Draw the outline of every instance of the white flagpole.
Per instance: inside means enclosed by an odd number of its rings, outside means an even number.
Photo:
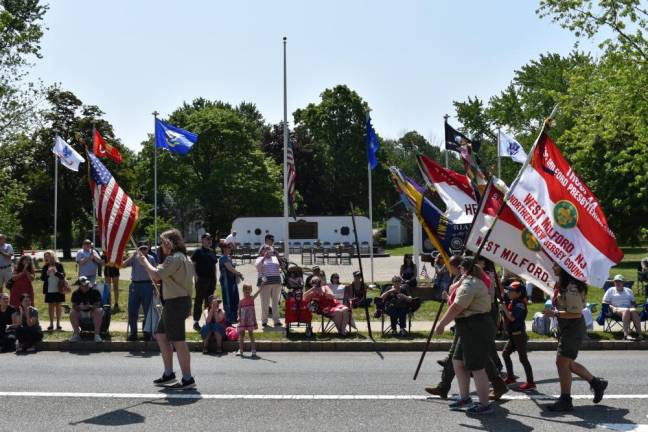
[[[372,163],[368,162],[368,178],[369,200],[369,210],[370,230],[369,243],[370,255],[370,259],[371,281],[374,285],[374,259],[373,236],[373,228],[372,205],[372,175],[371,164]]]
[[[57,155],[55,155],[55,173],[54,196],[54,230],[53,243],[54,253],[57,254],[57,224],[58,202],[58,169],[59,159]]]
[[[288,202],[289,198],[288,185],[288,173],[287,150],[289,135],[288,130],[287,107],[287,72],[286,49],[287,38],[283,36],[283,97],[284,101],[283,112],[283,120],[284,124],[283,137],[283,158],[284,164],[283,168],[284,200],[283,214],[284,218],[284,254],[287,259],[289,259],[289,224],[288,220],[289,216],[289,209]]]
[[[156,247],[158,243],[157,210],[158,212],[157,191],[157,140],[156,123],[154,120],[154,238],[153,243]],[[152,112],[156,121],[159,113],[156,111]]]
[[[500,128],[498,128],[497,137],[497,162],[498,178],[502,179],[501,178],[501,163],[500,144]]]

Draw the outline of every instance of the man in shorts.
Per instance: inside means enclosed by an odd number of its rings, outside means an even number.
[[[77,342],[81,341],[80,332],[80,322],[83,320],[91,319],[94,326],[94,342],[102,342],[100,335],[100,331],[104,312],[101,306],[101,295],[91,284],[89,279],[82,275],[79,279],[79,288],[73,292],[71,297],[72,309],[70,312],[70,319],[74,333],[69,342]]]

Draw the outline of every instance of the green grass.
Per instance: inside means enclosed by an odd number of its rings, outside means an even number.
[[[406,254],[412,254],[413,252],[413,246],[409,245],[410,246],[386,246],[385,248],[385,252],[390,254],[392,256],[402,256]]]

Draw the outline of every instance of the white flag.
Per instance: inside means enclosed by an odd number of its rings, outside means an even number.
[[[51,151],[57,156],[58,156],[62,164],[69,169],[73,171],[78,171],[80,163],[85,162],[85,159],[68,144],[59,136],[57,135],[55,139],[55,144]]]
[[[499,144],[500,147],[499,152],[500,156],[505,157],[509,157],[515,161],[522,164],[526,161],[527,157],[524,149],[520,143],[513,138],[503,132],[500,131]]]

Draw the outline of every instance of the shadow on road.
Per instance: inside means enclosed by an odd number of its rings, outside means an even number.
[[[70,426],[76,426],[82,424],[87,424],[103,426],[124,426],[144,423],[145,419],[143,415],[129,411],[128,410],[147,403],[150,401],[145,401],[130,405],[126,407],[115,410],[79,421],[69,423]]]

